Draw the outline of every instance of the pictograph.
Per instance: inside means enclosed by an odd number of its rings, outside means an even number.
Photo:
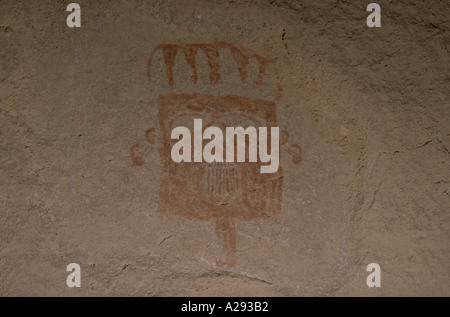
[[[283,170],[281,166],[276,173],[260,174],[260,162],[228,163],[229,162],[176,163],[172,161],[170,151],[175,141],[170,138],[172,129],[179,125],[189,125],[194,118],[202,118],[205,128],[212,125],[224,128],[231,125],[273,127],[277,125],[277,107],[276,100],[282,92],[280,84],[276,81],[273,100],[251,99],[245,96],[227,95],[225,90],[222,95],[206,94],[193,91],[182,93],[170,93],[158,97],[158,128],[151,127],[147,131],[145,137],[147,144],[154,145],[154,149],[158,154],[165,174],[161,180],[160,199],[162,212],[175,214],[186,218],[213,222],[222,250],[217,261],[218,265],[231,266],[235,264],[236,235],[235,230],[235,222],[265,217],[281,211],[282,196]],[[213,86],[220,84],[221,78],[219,49],[228,50],[239,73],[241,82],[245,83],[248,79],[247,66],[252,59],[258,63],[258,72],[252,85],[256,87],[261,85],[267,70],[267,65],[273,62],[257,54],[251,53],[228,43],[212,43],[214,44],[160,45],[152,52],[149,62],[148,73],[150,84],[154,84],[152,69],[152,64],[155,54],[162,52],[169,86],[180,84],[176,79],[173,71],[176,55],[181,53],[193,72],[188,77],[195,85],[198,80],[198,68],[204,66],[209,70],[209,84]],[[289,135],[287,131],[282,131],[280,144],[286,147],[286,153],[292,156],[294,164],[299,164],[301,160],[301,148],[296,144],[288,145]],[[136,167],[145,164],[145,157],[151,154],[151,148],[138,155],[139,144],[134,144],[130,150],[132,165]],[[197,65],[196,56],[201,52],[206,56],[209,65]],[[273,78],[279,78],[275,69]]]

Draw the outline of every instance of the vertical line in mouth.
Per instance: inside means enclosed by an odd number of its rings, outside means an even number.
[[[224,175],[225,170],[223,169],[218,169],[219,173],[219,178],[220,178],[219,182],[219,186],[220,190],[219,191],[219,195],[223,195],[225,192],[224,188],[225,184],[225,179]]]
[[[226,170],[226,191],[228,192],[232,192],[231,187],[231,180],[232,182],[231,175],[231,170]]]

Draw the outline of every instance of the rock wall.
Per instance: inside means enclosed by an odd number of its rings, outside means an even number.
[[[66,24],[66,1],[6,1],[0,1],[0,121],[1,131],[0,152],[0,295],[5,296],[346,296],[450,296],[449,258],[450,140],[448,1],[380,1],[382,22],[380,29],[366,26],[368,1],[192,1],[80,1],[82,28],[69,28]],[[196,115],[206,116],[212,124],[248,125],[255,123],[279,127],[282,135],[280,171],[263,177],[250,168],[197,165],[187,165],[174,171],[167,159],[167,125],[182,122],[189,126]],[[74,262],[82,266],[81,288],[66,287],[67,265]],[[370,289],[366,284],[368,263],[380,264],[382,287]]]

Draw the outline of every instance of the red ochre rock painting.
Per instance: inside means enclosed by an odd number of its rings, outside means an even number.
[[[254,100],[245,96],[229,95],[224,90],[220,96],[189,91],[184,93],[170,93],[158,96],[158,129],[150,128],[145,132],[145,142],[150,146],[147,150],[139,151],[139,144],[135,144],[129,149],[133,167],[145,165],[145,159],[154,148],[159,155],[164,173],[161,180],[160,195],[161,211],[178,215],[186,218],[214,222],[218,239],[221,244],[221,251],[216,264],[223,266],[233,266],[235,262],[236,236],[234,222],[266,217],[281,210],[283,170],[281,165],[276,173],[260,174],[260,162],[227,163],[187,162],[175,163],[171,157],[171,148],[176,141],[170,138],[172,129],[196,118],[201,119],[206,123],[203,128],[213,125],[221,127],[232,126],[239,126],[238,122],[246,122],[249,126],[270,128],[277,125],[276,115],[277,107],[275,102],[267,100]],[[212,44],[188,44],[184,45],[164,44],[155,48],[148,63],[148,78],[152,85],[152,60],[157,52],[162,52],[166,70],[168,86],[177,86],[173,70],[177,54],[181,53],[193,73],[188,75],[195,85],[199,79],[196,57],[200,50],[207,58],[209,73],[209,84],[213,86],[219,84],[221,80],[220,50],[230,50],[242,83],[247,81],[247,67],[251,59],[257,60],[258,72],[256,79],[251,83],[256,87],[260,86],[269,64],[273,64],[273,61],[228,43],[214,43]],[[289,135],[287,131],[281,131],[280,144],[292,158],[294,164],[301,163],[301,148],[296,144],[289,144]],[[275,100],[280,96],[282,90],[277,79]],[[277,69],[272,67],[275,77],[279,79]]]

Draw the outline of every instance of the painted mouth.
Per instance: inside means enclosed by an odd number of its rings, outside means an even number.
[[[209,198],[219,202],[223,202],[230,198],[230,197],[240,193],[241,191],[241,173],[240,169],[233,163],[222,163],[215,162],[211,163],[208,163],[205,169],[206,187],[206,193]]]

